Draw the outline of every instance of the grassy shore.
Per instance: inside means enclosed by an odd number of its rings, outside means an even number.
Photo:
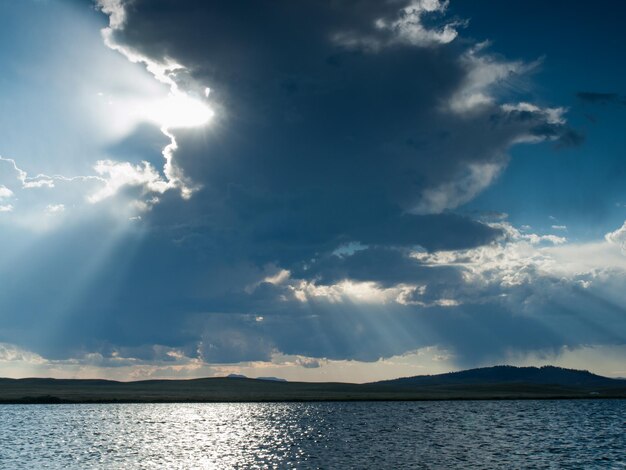
[[[242,378],[208,378],[188,380],[157,380],[130,382],[122,382],[99,380],[16,379],[0,379],[0,403],[116,403],[201,402],[256,402],[279,401],[348,401],[371,400],[444,400],[491,399],[626,398],[626,387],[622,384],[610,387],[584,387],[540,384],[508,383],[438,385],[411,387],[388,384],[311,383],[299,382],[279,382]]]

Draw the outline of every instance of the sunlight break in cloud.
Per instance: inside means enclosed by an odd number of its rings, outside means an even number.
[[[174,160],[177,144],[172,130],[204,126],[211,119],[213,112],[206,104],[207,92],[198,100],[179,89],[173,78],[177,74],[184,73],[184,68],[176,63],[161,67],[150,61],[139,58],[113,44],[112,35],[114,30],[124,25],[125,13],[122,1],[100,2],[100,9],[109,15],[109,26],[101,32],[108,47],[121,53],[131,62],[141,63],[147,68],[151,78],[168,86],[169,92],[164,97],[161,89],[142,82],[141,73],[130,69],[121,71],[111,82],[111,87],[107,89],[108,82],[99,75],[79,81],[81,103],[75,106],[87,114],[87,121],[97,120],[104,129],[98,141],[92,145],[94,152],[113,143],[112,139],[128,138],[141,123],[151,123],[157,125],[170,142],[162,148],[163,165],[161,172],[149,161],[134,162],[93,155],[93,174],[82,173],[76,176],[68,176],[68,172],[30,175],[23,168],[30,155],[15,155],[10,158],[0,157],[0,166],[9,166],[8,172],[0,175],[0,197],[3,211],[15,214],[11,220],[23,226],[37,227],[36,214],[51,213],[45,199],[63,201],[54,204],[72,213],[109,199],[111,204],[116,204],[115,197],[126,188],[138,188],[140,196],[134,201],[128,201],[128,191],[120,202],[140,212],[150,208],[159,200],[151,195],[158,195],[172,189],[178,189],[185,200],[199,187],[185,176]],[[108,64],[115,62],[102,53],[93,55],[94,60]],[[69,87],[72,82],[60,74],[56,79]],[[78,47],[71,52],[82,58],[84,52]],[[77,21],[75,17],[69,16],[67,22]],[[48,191],[35,192],[36,188]],[[91,96],[96,96],[97,100],[93,102]],[[89,162],[89,154],[83,158]],[[104,68],[99,64],[97,70]]]
[[[162,133],[170,139],[170,143],[164,148],[162,153],[165,160],[163,171],[167,182],[166,189],[173,188],[178,188],[183,198],[189,198],[196,189],[180,168],[176,165],[174,154],[177,149],[177,143],[171,129],[183,127],[193,127],[205,125],[213,116],[213,111],[200,101],[192,97],[180,88],[177,82],[177,77],[185,74],[185,67],[169,59],[161,63],[147,57],[129,47],[117,43],[114,36],[116,31],[123,29],[126,20],[125,3],[121,0],[98,0],[98,4],[102,11],[109,16],[109,27],[103,29],[102,33],[105,43],[108,47],[121,53],[133,63],[143,63],[146,68],[156,79],[170,87],[170,95],[164,100],[147,105],[146,117],[160,124]],[[205,99],[209,97],[208,88],[202,87]]]

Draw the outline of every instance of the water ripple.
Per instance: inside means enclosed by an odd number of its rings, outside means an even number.
[[[155,469],[224,468],[512,468],[626,468],[626,401],[622,400],[568,401],[377,402],[196,404],[0,405],[0,467],[10,469],[57,468]]]

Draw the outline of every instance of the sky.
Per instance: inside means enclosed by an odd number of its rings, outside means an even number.
[[[0,377],[97,377],[121,380],[241,375],[282,377],[290,380],[362,382],[501,364],[570,366],[613,377],[626,377],[626,91],[625,4],[614,2],[455,0],[234,1],[166,0],[0,0]]]

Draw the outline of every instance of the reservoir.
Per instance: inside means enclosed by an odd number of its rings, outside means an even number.
[[[251,403],[12,405],[0,405],[0,469],[66,468],[131,468],[152,469],[225,468],[544,468],[626,468],[626,400],[540,400],[399,402]]]

